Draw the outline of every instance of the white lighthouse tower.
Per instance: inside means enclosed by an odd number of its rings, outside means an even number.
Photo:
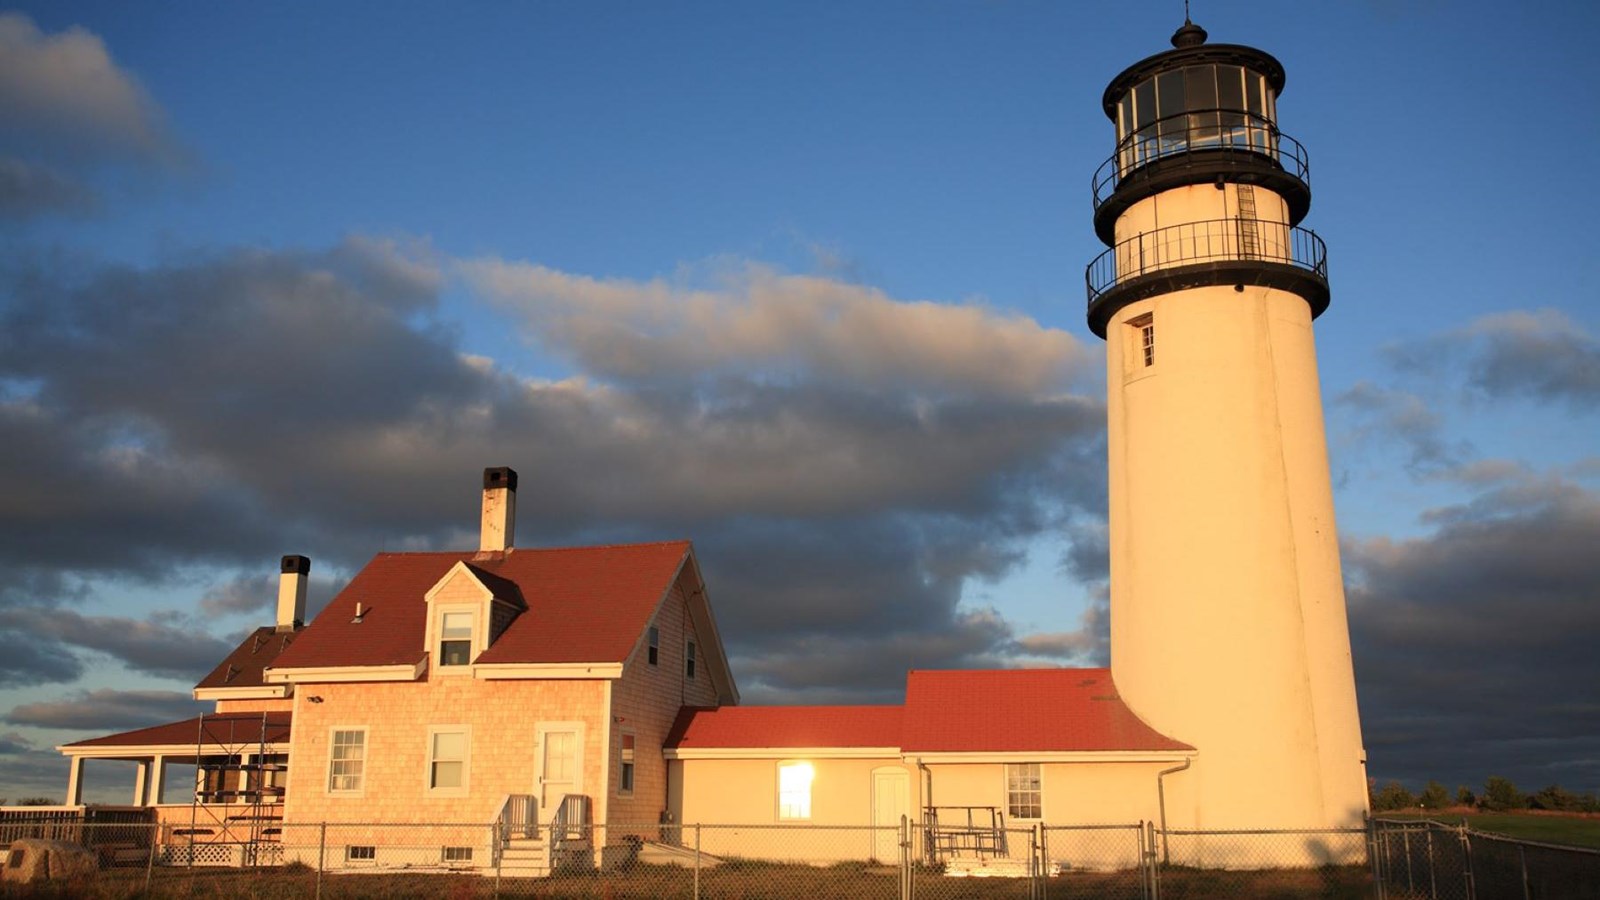
[[[1104,110],[1116,126],[1116,151],[1094,177],[1094,229],[1109,248],[1087,267],[1089,326],[1107,342],[1112,669],[1121,696],[1151,726],[1199,749],[1192,766],[1165,779],[1165,814],[1170,828],[1299,828],[1359,825],[1367,808],[1365,775],[1312,328],[1329,303],[1325,246],[1315,234],[1298,226],[1311,204],[1305,148],[1277,128],[1277,103],[1286,75],[1277,59],[1255,48],[1206,43],[1206,31],[1187,21],[1172,37],[1174,49],[1143,59],[1113,78],[1103,95]]]

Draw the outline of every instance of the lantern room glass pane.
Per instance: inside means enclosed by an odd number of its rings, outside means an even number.
[[[1240,66],[1221,65],[1216,67],[1218,93],[1217,106],[1226,110],[1237,110],[1242,111],[1246,109],[1244,95],[1244,72]]]
[[[1186,99],[1186,109],[1192,111],[1213,109],[1217,107],[1217,88],[1215,66],[1191,66],[1183,69]]]
[[[1158,116],[1163,118],[1185,112],[1184,97],[1184,80],[1182,70],[1162,73],[1156,77],[1157,103]]]
[[[1135,109],[1135,121],[1138,129],[1151,123],[1157,118],[1157,107],[1155,97],[1155,86],[1153,80],[1138,84],[1133,92]]]

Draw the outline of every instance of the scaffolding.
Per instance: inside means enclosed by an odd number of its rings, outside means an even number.
[[[168,827],[165,857],[167,864],[194,866],[268,866],[282,863],[281,826],[288,760],[287,752],[272,748],[278,732],[287,732],[288,712],[202,714],[197,722],[195,788],[188,827]]]

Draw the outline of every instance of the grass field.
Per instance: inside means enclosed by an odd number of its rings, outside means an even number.
[[[1377,814],[1377,818],[1429,819],[1453,825],[1465,818],[1469,827],[1477,831],[1500,835],[1516,839],[1596,849],[1600,849],[1600,819],[1519,813],[1468,812],[1453,810],[1443,814],[1434,813],[1388,812]]]
[[[539,897],[620,900],[693,897],[695,888],[693,873],[677,867],[638,866],[619,872],[579,874],[542,879],[495,879],[471,875],[376,874],[324,876],[320,895],[331,900],[404,897],[439,898]],[[243,870],[158,868],[152,873],[151,890],[144,893],[142,869],[106,870],[93,880],[36,889],[13,884],[0,885],[0,898],[46,897],[97,900],[151,898],[288,900],[313,896],[317,889],[316,873],[298,869]],[[867,900],[899,897],[899,876],[894,868],[847,864],[825,867],[753,863],[731,865],[701,872],[700,895],[708,900],[803,897],[807,900]],[[1371,879],[1366,867],[1331,867],[1314,870],[1235,872],[1173,868],[1162,872],[1162,890],[1164,898],[1274,898],[1315,897],[1353,900],[1373,895]],[[1026,878],[953,878],[926,871],[917,876],[916,895],[927,900],[1024,900],[1031,895]],[[1048,896],[1062,900],[1139,899],[1142,894],[1139,871],[1068,874],[1049,878]]]

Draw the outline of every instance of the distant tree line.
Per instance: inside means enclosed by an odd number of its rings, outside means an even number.
[[[1391,781],[1379,788],[1375,781],[1368,783],[1372,812],[1420,809],[1438,810],[1454,807],[1467,807],[1485,811],[1502,811],[1527,809],[1566,812],[1600,813],[1600,799],[1593,793],[1575,793],[1553,784],[1532,794],[1524,794],[1508,779],[1492,775],[1486,780],[1481,793],[1475,793],[1467,786],[1459,786],[1453,796],[1444,785],[1436,781],[1429,781],[1420,794],[1414,794],[1397,781]]]

